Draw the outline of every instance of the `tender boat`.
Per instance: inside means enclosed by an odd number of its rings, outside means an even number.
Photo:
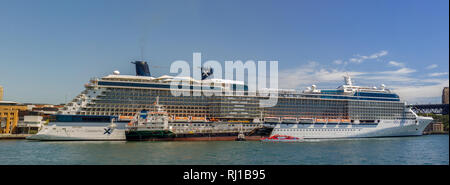
[[[276,142],[295,142],[303,140],[303,138],[301,138],[285,135],[273,135],[273,136],[262,138],[261,141]]]
[[[119,128],[114,122],[115,118],[109,117],[95,120],[92,118],[97,118],[99,117],[87,116],[76,116],[79,118],[64,116],[65,122],[58,122],[51,125],[47,125],[42,128],[37,134],[29,136],[25,139],[31,140],[46,141],[125,141],[125,129]],[[104,119],[111,119],[109,124],[104,122],[103,123]],[[86,120],[86,122],[72,122],[75,120]],[[58,121],[62,121],[58,117]],[[71,125],[65,125],[65,123],[69,124]]]

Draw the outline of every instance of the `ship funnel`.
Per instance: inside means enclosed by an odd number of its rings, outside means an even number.
[[[151,76],[148,64],[146,63],[148,62],[142,61],[137,61],[133,62],[130,62],[134,64],[135,64],[136,70],[136,75],[139,76]]]
[[[352,86],[352,81],[350,76],[348,75],[346,76],[344,76],[345,85],[349,85]]]

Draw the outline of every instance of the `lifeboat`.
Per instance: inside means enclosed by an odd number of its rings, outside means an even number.
[[[189,118],[187,117],[175,117],[173,121],[178,122],[189,122]]]
[[[297,120],[297,118],[295,117],[283,117],[282,119],[282,123],[294,123],[292,124],[298,123]]]
[[[327,119],[317,119],[316,118],[315,123],[326,123],[327,121]]]
[[[341,119],[341,123],[350,123],[350,119]]]
[[[227,122],[236,123],[250,123],[250,121],[246,120],[231,120]]]
[[[279,123],[280,122],[280,118],[278,117],[265,117],[264,120],[265,123]]]
[[[193,122],[206,122],[206,118],[204,117],[192,117],[191,120]]]
[[[302,117],[300,118],[299,119],[299,123],[304,124],[311,124],[315,121],[313,120],[315,119],[306,117]]]
[[[303,138],[301,138],[285,135],[279,135],[278,134],[268,137],[261,138],[261,141],[270,142],[295,142],[303,140]]]
[[[338,119],[328,119],[328,123],[339,123],[340,120]]]
[[[119,116],[118,120],[121,121],[130,121],[135,117],[131,116]]]

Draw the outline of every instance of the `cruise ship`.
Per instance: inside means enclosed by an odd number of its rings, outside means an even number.
[[[270,135],[284,135],[306,139],[317,138],[345,138],[368,137],[412,136],[421,135],[425,127],[431,122],[432,118],[418,116],[411,110],[407,108],[405,104],[396,93],[382,85],[378,87],[364,87],[353,85],[350,76],[344,76],[344,84],[335,89],[319,89],[314,85],[303,91],[277,89],[278,95],[277,105],[270,107],[259,107],[259,100],[268,98],[259,94],[251,95],[247,93],[237,96],[222,95],[218,96],[192,96],[192,92],[206,84],[214,84],[218,89],[235,91],[239,89],[248,90],[248,86],[243,82],[238,81],[208,78],[212,71],[202,71],[202,80],[196,80],[190,77],[182,77],[189,82],[191,96],[173,96],[170,87],[171,82],[181,78],[167,75],[152,77],[146,61],[135,61],[137,75],[121,75],[119,71],[115,71],[111,74],[100,78],[94,78],[85,84],[85,90],[68,103],[58,113],[62,115],[101,115],[116,116],[120,119],[130,119],[138,112],[150,109],[158,96],[159,103],[164,106],[169,118],[169,122],[175,122],[181,120],[189,121],[203,119],[210,121],[247,126],[263,123],[275,127]]]

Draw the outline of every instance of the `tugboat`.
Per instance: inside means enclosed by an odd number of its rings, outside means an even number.
[[[159,98],[157,97],[154,106],[155,107],[153,111],[142,111],[136,114],[135,118],[127,125],[125,132],[126,140],[129,141],[216,141],[253,140],[257,141],[264,137],[269,136],[273,128],[264,126],[261,124],[248,124],[244,126],[241,123],[239,129],[238,124],[226,122],[215,122],[204,119],[206,120],[200,122],[197,120],[190,120],[181,122],[176,120],[171,120],[168,114],[158,102]]]
[[[158,97],[155,104],[156,110],[151,112],[148,112],[144,110],[139,113],[137,113],[135,118],[128,125],[125,134],[127,140],[132,140],[136,141],[152,139],[166,139],[174,137],[174,132],[170,131],[168,126],[169,116],[158,103]]]
[[[279,135],[278,134],[268,137],[262,138],[261,141],[270,142],[296,142],[304,140],[302,139],[304,138],[300,138],[286,135]]]

